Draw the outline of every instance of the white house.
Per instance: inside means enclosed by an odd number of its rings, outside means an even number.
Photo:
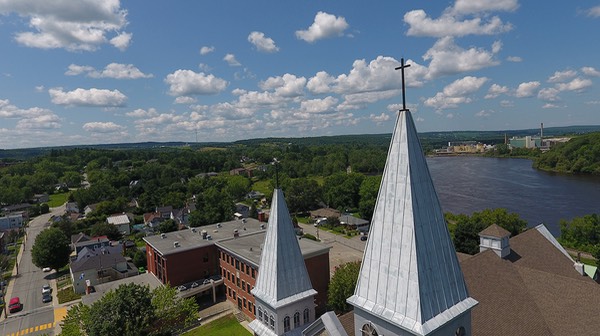
[[[110,224],[115,225],[123,235],[129,235],[131,232],[130,225],[130,221],[129,217],[125,214],[120,214],[118,215],[112,215],[107,218],[107,222]]]

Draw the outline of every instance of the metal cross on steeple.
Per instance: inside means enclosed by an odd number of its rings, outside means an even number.
[[[411,66],[409,65],[411,64],[405,64],[403,58],[401,58],[401,66],[395,68],[395,70],[401,70],[402,84],[402,99],[403,107],[401,111],[410,111],[406,108],[405,89],[405,84],[404,69]]]

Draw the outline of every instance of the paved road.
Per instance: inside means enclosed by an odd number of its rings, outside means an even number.
[[[329,254],[330,264],[330,278],[333,274],[336,267],[342,264],[353,261],[361,261],[363,256],[364,247],[366,242],[360,240],[360,236],[356,236],[351,238],[347,238],[341,235],[338,235],[319,229],[310,224],[299,223],[299,225],[303,230],[306,233],[318,236],[322,243],[332,247]]]
[[[9,314],[7,318],[0,324],[0,336],[5,335],[52,335],[55,324],[55,317],[53,303],[42,303],[41,287],[45,284],[50,284],[50,280],[54,273],[45,273],[40,269],[32,264],[31,257],[31,248],[38,234],[49,225],[48,220],[53,215],[59,215],[64,213],[64,206],[56,208],[52,208],[50,213],[39,216],[31,220],[26,231],[26,239],[21,250],[21,254],[18,260],[18,275],[11,282],[7,289],[6,298],[7,302],[12,297],[18,296],[23,304],[23,311],[13,314]],[[57,293],[53,293],[55,303]]]

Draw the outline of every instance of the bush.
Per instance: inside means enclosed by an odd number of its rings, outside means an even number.
[[[321,241],[314,236],[314,235],[306,233],[301,237],[315,241]]]

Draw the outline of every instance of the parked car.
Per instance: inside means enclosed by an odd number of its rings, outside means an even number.
[[[13,297],[9,302],[9,311],[10,313],[14,313],[19,311],[22,310],[23,306],[21,302],[19,297]]]
[[[42,295],[42,301],[43,303],[47,303],[52,301],[52,295],[50,293],[46,293]]]
[[[51,268],[49,267],[45,267],[41,270],[44,272],[50,272],[51,270]]]
[[[42,290],[42,294],[50,294],[52,291],[51,287],[49,286],[51,285],[46,284],[44,286],[43,284]]]
[[[361,242],[362,241],[366,241],[368,238],[368,237],[364,235],[360,237]]]

